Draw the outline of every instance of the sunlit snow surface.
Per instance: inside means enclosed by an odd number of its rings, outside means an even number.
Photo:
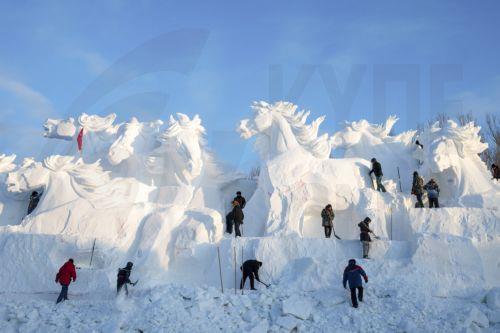
[[[384,125],[371,124],[365,120],[349,123],[338,133],[318,135],[324,117],[308,122],[308,113],[289,103],[254,102],[250,116],[236,127],[244,140],[255,136],[255,147],[262,158],[258,180],[224,170],[206,147],[201,117],[177,114],[164,121],[142,122],[136,118],[124,123],[115,123],[116,116],[87,115],[63,120],[51,119],[44,125],[47,142],[46,157],[15,162],[15,156],[0,155],[0,294],[0,331],[104,331],[253,331],[397,331],[416,332],[495,331],[500,329],[500,287],[499,184],[495,184],[477,154],[487,148],[478,137],[479,128],[472,123],[461,127],[452,121],[441,128],[436,124],[419,133],[412,131],[393,136],[390,131],[397,119],[391,116]],[[356,258],[369,274],[365,300],[357,310],[350,308],[348,293],[342,288],[341,275],[349,258]],[[441,209],[414,209],[414,198],[409,195],[413,171],[417,171],[428,181],[432,176],[441,185]],[[261,278],[272,285],[268,290],[258,284],[259,291],[234,294],[234,261],[239,285],[241,261],[252,258],[264,261]],[[226,213],[237,189],[247,198],[242,240],[224,234]],[[53,281],[58,267],[71,256],[79,267],[77,281],[70,286],[70,301],[56,307],[54,303],[59,287]],[[134,261],[133,280],[140,280],[127,300],[114,294],[116,271],[128,261]],[[371,260],[362,260],[357,222],[370,215],[374,231],[381,238],[372,243]],[[324,239],[320,211],[329,202],[335,210],[335,231],[342,239]],[[382,162],[386,193],[375,192],[368,173],[372,156]],[[35,213],[25,217],[30,193],[35,190],[44,192]],[[217,247],[220,251],[224,295],[220,291]],[[78,153],[76,138],[83,127],[84,151]],[[330,158],[333,149],[343,149],[344,158]],[[89,263],[94,239],[96,247],[91,267]],[[417,139],[424,145],[423,150],[414,144]]]

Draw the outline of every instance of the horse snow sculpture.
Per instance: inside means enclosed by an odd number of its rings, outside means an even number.
[[[169,127],[158,137],[159,147],[151,152],[148,162],[148,168],[149,172],[157,176],[158,184],[174,185],[183,184],[190,185],[193,181],[201,176],[205,161],[210,157],[202,149],[204,142],[203,137],[205,130],[201,124],[201,120],[198,115],[195,115],[192,120],[185,114],[177,113],[177,119],[170,115],[169,123]]]
[[[491,204],[498,203],[500,199],[498,192],[499,186],[491,181],[491,177],[485,164],[481,160],[478,154],[487,149],[487,143],[482,142],[479,133],[480,127],[471,122],[460,127],[454,120],[449,120],[441,128],[438,121],[418,135],[418,141],[424,145],[423,151],[416,156],[421,161],[421,173],[428,178],[434,178],[438,181],[445,204],[452,205],[460,205],[476,207],[482,207],[487,204],[484,200],[490,198]]]
[[[66,224],[67,213],[71,212],[84,215],[93,210],[100,210],[129,205],[135,201],[134,192],[130,183],[119,179],[111,180],[108,172],[104,171],[98,162],[91,164],[86,164],[80,159],[76,160],[71,156],[61,156],[55,155],[47,158],[42,162],[37,162],[32,159],[25,159],[20,168],[9,173],[7,177],[7,191],[11,193],[28,194],[34,191],[43,191],[43,196],[37,208],[37,213],[27,222],[36,226],[38,230],[45,230],[49,233],[54,232],[61,232],[62,226]],[[57,210],[65,210],[66,213],[54,213],[49,221],[44,221],[37,219],[37,215],[48,214]]]
[[[5,156],[3,153],[0,157],[0,178],[1,182],[0,189],[0,226],[19,224],[26,213],[27,207],[28,196],[24,195],[13,195],[7,192],[7,187],[5,181],[5,175],[9,172],[13,171],[16,167],[14,162],[16,155]]]
[[[343,129],[333,135],[332,144],[334,148],[339,148],[344,150],[344,157],[349,158],[354,157],[366,159],[368,161],[375,157],[383,166],[384,180],[393,179],[395,184],[398,180],[398,166],[399,168],[404,191],[409,191],[412,179],[410,174],[418,168],[418,162],[411,156],[418,147],[412,142],[416,131],[408,131],[394,136],[390,134],[394,125],[398,119],[394,116],[390,116],[384,124],[372,124],[365,120],[361,120],[356,122],[345,122]]]
[[[0,174],[8,173],[8,172],[12,171],[16,168],[16,164],[15,166],[14,162],[16,158],[16,155],[12,154],[14,155],[5,156],[7,155],[4,154],[0,155]]]
[[[265,160],[273,158],[284,152],[300,147],[302,148],[317,158],[328,158],[331,150],[328,133],[318,137],[318,130],[320,125],[324,120],[324,116],[318,118],[309,125],[305,124],[310,112],[303,111],[297,112],[297,106],[291,103],[285,102],[278,102],[272,105],[262,101],[256,102],[252,105],[255,115],[252,120],[245,119],[240,122],[238,129],[244,139],[247,139],[257,134],[256,148]]]
[[[59,139],[67,142],[55,146],[52,150],[48,152],[49,156],[58,154],[70,156],[80,155],[77,149],[77,143],[76,139],[81,129],[84,131],[84,146],[80,156],[86,161],[92,163],[98,160],[105,161],[110,147],[115,140],[118,131],[119,125],[113,125],[116,118],[116,114],[111,114],[105,117],[101,117],[97,115],[90,115],[83,113],[75,124],[74,118],[69,118],[65,120],[57,119],[48,119],[44,125],[45,132],[44,137],[51,139]]]
[[[254,117],[240,122],[238,129],[242,137],[246,139],[256,135],[255,146],[263,161],[257,190],[245,208],[248,223],[244,223],[246,236],[254,236],[278,234],[297,234],[301,236],[321,236],[321,221],[318,222],[321,210],[327,203],[332,203],[336,212],[351,210],[360,198],[360,190],[368,185],[368,176],[363,177],[360,170],[367,170],[366,161],[356,159],[336,160],[330,159],[331,144],[328,133],[318,137],[318,129],[324,117],[318,118],[310,124],[306,123],[309,112],[297,111],[297,106],[284,102],[272,104],[258,102],[253,104]],[[355,228],[344,231],[355,237]]]
[[[44,125],[44,131],[45,129],[44,137],[49,138],[62,139],[60,140],[72,141],[75,137],[77,130],[75,123],[74,118],[71,117],[66,120],[58,119],[48,119]]]
[[[160,128],[164,123],[160,120],[149,122],[139,122],[134,116],[130,121],[120,125],[117,133],[117,137],[109,149],[107,158],[111,165],[115,166],[122,165],[119,174],[130,177],[130,176],[148,183],[152,180],[146,171],[146,164],[148,156],[154,148],[158,145],[157,140]]]
[[[191,257],[195,245],[202,243],[218,241],[222,236],[223,231],[222,218],[219,212],[210,208],[205,199],[214,199],[220,195],[215,190],[203,188],[204,178],[212,178],[213,174],[211,170],[211,156],[205,151],[203,137],[205,130],[201,124],[201,120],[197,114],[191,119],[186,115],[178,113],[176,118],[170,116],[168,128],[158,136],[159,147],[153,150],[148,161],[148,170],[154,177],[157,190],[149,196],[157,206],[155,211],[145,219],[138,232],[136,241],[132,246],[128,255],[144,267],[154,266],[160,268],[150,280],[153,285],[156,279],[163,282],[171,264],[181,256]]]

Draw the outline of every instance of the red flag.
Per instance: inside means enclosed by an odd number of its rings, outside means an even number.
[[[82,128],[79,133],[77,138],[78,148],[79,151],[82,151],[83,147],[83,141],[84,129]]]

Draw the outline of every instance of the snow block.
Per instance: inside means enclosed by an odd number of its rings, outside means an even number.
[[[293,316],[303,320],[308,319],[311,313],[313,308],[313,304],[307,300],[301,298],[297,296],[292,296],[292,297],[283,301],[282,306],[283,314],[289,314]]]
[[[470,328],[474,330],[474,326],[477,326],[481,328],[488,328],[489,326],[489,321],[486,315],[474,306],[466,315],[465,324],[466,328]]]
[[[500,309],[500,288],[498,287],[494,287],[496,288],[492,288],[488,293],[486,297],[486,302],[489,308],[493,310],[495,310]]]
[[[500,323],[500,309],[498,310],[492,311],[488,314],[488,318],[491,324],[496,324]]]
[[[290,316],[282,316],[281,318],[280,316],[276,322],[277,325],[289,331],[291,331],[295,328],[297,327],[299,322],[297,318]]]

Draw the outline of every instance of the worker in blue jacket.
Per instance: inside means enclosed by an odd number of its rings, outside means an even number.
[[[343,285],[345,289],[348,281],[351,294],[352,306],[357,309],[358,305],[358,298],[361,303],[363,300],[363,293],[362,276],[367,284],[368,282],[368,278],[365,272],[362,267],[357,265],[355,259],[350,259],[347,267],[345,268],[343,276]],[[358,295],[356,295],[356,288],[358,292]]]

